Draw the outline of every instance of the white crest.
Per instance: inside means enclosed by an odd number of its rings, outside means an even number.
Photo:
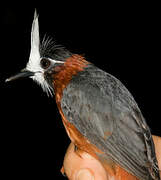
[[[27,65],[27,69],[33,72],[40,71],[42,71],[42,69],[39,64],[40,62],[40,55],[39,48],[40,44],[39,33],[39,29],[38,16],[36,11],[35,9],[34,19],[32,24],[31,35],[31,49],[30,54],[29,61]]]
[[[36,11],[35,9],[33,24],[32,22],[31,37],[31,49],[30,53],[29,62],[27,64],[26,69],[30,71],[35,72],[35,75],[31,77],[34,80],[39,84],[40,84],[44,91],[48,93],[46,94],[50,94],[52,95],[50,86],[48,84],[45,80],[44,77],[44,71],[42,67],[41,69],[40,62],[41,59],[40,54],[40,42],[39,31],[39,27],[38,16]]]

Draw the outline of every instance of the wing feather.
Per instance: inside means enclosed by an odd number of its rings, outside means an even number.
[[[154,146],[150,131],[134,99],[127,89],[122,84],[119,80],[92,65],[75,76],[67,87],[63,92],[63,97],[61,103],[62,109],[64,114],[71,123],[93,144],[102,150],[106,154],[105,158],[109,156],[117,163],[131,173],[141,179],[147,180],[154,179],[160,179]],[[105,138],[104,138],[105,134],[109,135]],[[101,158],[101,155],[97,155]]]

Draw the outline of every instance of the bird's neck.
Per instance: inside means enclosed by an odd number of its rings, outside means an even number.
[[[75,75],[79,72],[84,70],[84,68],[90,63],[83,58],[85,57],[75,54],[73,55],[67,59],[65,63],[61,66],[59,66],[55,68],[55,72],[56,72],[53,78],[54,79],[53,84],[54,89],[57,103],[60,102],[63,92],[64,88],[70,83],[70,81],[74,75]]]

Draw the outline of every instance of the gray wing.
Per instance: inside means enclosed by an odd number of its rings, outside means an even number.
[[[119,80],[92,65],[91,65],[72,79],[70,83],[63,92],[63,97],[61,103],[63,112],[67,119],[93,144],[103,151],[106,155],[111,157],[113,161],[117,162],[129,172],[141,179],[147,180],[154,179],[160,179],[153,141],[150,131],[136,103],[132,96]]]

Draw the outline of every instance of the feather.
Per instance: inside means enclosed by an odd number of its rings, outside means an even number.
[[[130,93],[120,81],[111,75],[103,71],[92,65],[90,65],[74,76],[63,92],[63,96],[61,102],[61,107],[65,117],[67,118],[69,122],[75,126],[81,134],[85,136],[89,141],[101,150],[105,154],[97,154],[100,159],[112,158],[111,159],[125,169],[129,173],[134,175],[140,179],[149,180],[155,179],[156,180],[160,180],[159,176],[158,165],[155,154],[152,137],[149,129],[144,118],[143,117],[134,99]]]
[[[33,24],[32,22],[31,37],[31,49],[30,54],[29,61],[27,65],[27,69],[34,71],[36,70],[37,72],[38,70],[41,71],[39,64],[38,64],[40,59],[39,44],[40,46],[39,30],[38,16],[36,11],[35,9]]]
[[[36,10],[35,9],[33,24],[32,22],[31,37],[31,49],[30,53],[29,62],[27,64],[26,69],[32,72],[35,72],[35,75],[31,77],[32,79],[38,83],[47,94],[48,95],[52,95],[52,89],[49,85],[44,78],[44,74],[43,76],[44,70],[41,68],[40,63],[41,58],[40,55],[40,45],[39,28],[38,15]]]

